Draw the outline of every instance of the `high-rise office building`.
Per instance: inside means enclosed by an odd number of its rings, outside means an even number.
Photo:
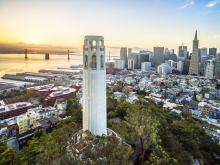
[[[170,67],[174,67],[172,65],[174,61],[172,60],[166,60],[165,63],[167,63]]]
[[[168,57],[170,54],[170,52],[168,48],[165,48],[164,55],[166,57]]]
[[[141,70],[142,72],[151,71],[151,62],[143,62],[141,65]]]
[[[124,60],[116,59],[115,60],[115,68],[120,69],[124,69],[125,67],[125,61]]]
[[[220,61],[220,53],[216,54],[216,60],[219,61]]]
[[[183,70],[183,64],[185,64],[181,61],[180,61],[178,62],[177,63],[177,69],[181,74]]]
[[[215,64],[215,60],[206,60],[205,63],[204,76],[210,79],[212,79],[214,75],[214,71],[215,67],[214,69]]]
[[[154,53],[153,51],[154,55],[153,62],[152,61],[152,66],[157,68],[157,66],[158,66],[162,63],[164,62],[164,47],[154,47]]]
[[[207,56],[201,56],[200,69],[203,69],[205,64],[206,59],[207,61]]]
[[[164,63],[160,64],[157,68],[157,73],[161,74],[165,74],[165,75],[169,73],[170,71],[170,67],[167,63]]]
[[[130,56],[129,54],[128,59],[130,59],[134,60],[134,69],[137,69],[138,67],[138,54],[136,53],[130,53]]]
[[[185,60],[181,61],[183,62],[183,70],[182,74],[186,74],[184,75],[188,74],[189,70],[190,62],[190,60]]]
[[[142,62],[149,62],[150,56],[149,52],[144,50],[141,50],[138,55],[138,60],[137,69],[141,69],[141,66]]]
[[[121,47],[120,52],[120,60],[124,60],[125,62],[125,68],[127,68],[127,47]]]
[[[132,59],[128,59],[128,69],[130,70],[134,70],[134,60]]]
[[[203,56],[207,56],[207,49],[208,48],[204,47],[200,49],[201,53],[200,51],[201,58]]]
[[[128,48],[128,57],[132,52],[132,48]]]
[[[83,50],[83,66],[84,64],[83,73],[83,131],[89,130],[92,134],[98,135],[107,134],[107,130],[106,109],[106,76],[105,57],[105,53],[104,38],[101,36],[85,36]]]
[[[169,54],[174,54],[174,49],[170,49],[169,52]]]
[[[215,58],[216,58],[217,50],[217,48],[209,48],[209,56],[213,55],[214,57]]]
[[[195,36],[195,37],[193,41],[193,50],[190,62],[189,73],[190,74],[199,75],[199,57],[198,52],[199,40],[197,38],[197,31],[196,29]]]
[[[215,77],[216,75],[219,79],[220,77],[220,61],[216,61],[215,66]]]
[[[179,46],[178,51],[178,60],[186,60],[187,58],[187,46],[184,46],[182,42],[182,46]]]

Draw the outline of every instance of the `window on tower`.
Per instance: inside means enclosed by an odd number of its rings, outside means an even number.
[[[103,40],[100,40],[99,42],[99,46],[104,46]]]
[[[91,68],[94,69],[98,68],[97,67],[96,62],[96,55],[93,55],[92,58]]]
[[[87,68],[88,66],[88,56],[86,54],[84,57],[84,67]]]
[[[101,65],[100,63],[101,69],[104,69],[104,58],[102,54],[100,57]]]
[[[93,40],[92,42],[92,46],[96,46],[96,40]]]

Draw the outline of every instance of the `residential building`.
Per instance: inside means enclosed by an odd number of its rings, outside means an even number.
[[[28,110],[26,113],[21,115],[17,117],[17,124],[19,128],[19,134],[26,132],[26,131],[31,129],[31,126],[33,126],[34,122],[38,121],[39,119],[40,121],[40,114],[35,112],[34,110]]]
[[[211,106],[211,108],[209,110],[209,118],[212,119],[219,119],[220,117],[220,108],[219,107]]]
[[[198,75],[200,75],[199,70],[199,56],[198,52],[199,40],[197,38],[197,31],[196,29],[195,37],[193,41],[193,51],[191,57],[189,70],[189,74]]]

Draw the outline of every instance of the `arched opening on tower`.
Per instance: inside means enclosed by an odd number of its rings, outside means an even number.
[[[97,65],[96,67],[96,55],[93,55],[92,58],[92,64],[91,65],[92,69],[96,69]]]
[[[99,46],[104,46],[103,40],[100,40],[99,42]]]
[[[86,54],[84,57],[84,67],[87,68],[88,66],[88,56]]]
[[[93,40],[92,42],[92,46],[96,46],[96,40]]]
[[[104,69],[104,56],[102,54],[100,57],[100,61],[101,63],[100,62],[101,69]]]

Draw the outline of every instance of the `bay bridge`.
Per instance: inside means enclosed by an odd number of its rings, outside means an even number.
[[[25,57],[23,58],[28,59],[28,51],[29,50],[25,49],[24,50]],[[49,53],[45,53],[45,59],[48,59],[46,60],[50,59]],[[67,58],[69,61],[70,57],[70,53],[68,49],[67,54],[68,57]],[[23,50],[24,49],[20,50],[23,51]]]

